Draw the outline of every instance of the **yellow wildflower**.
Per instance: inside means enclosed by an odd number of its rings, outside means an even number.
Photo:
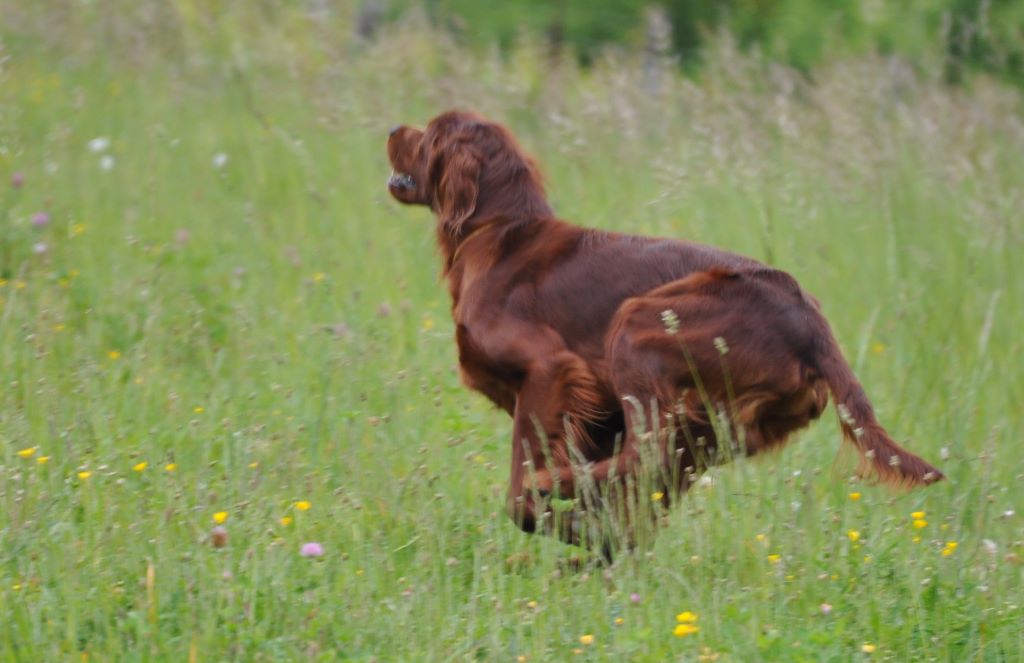
[[[885,352],[886,348],[886,345],[880,342],[876,342],[872,344],[871,349],[874,354],[879,355]]]
[[[60,332],[64,330],[66,326],[62,323],[55,323],[53,326],[53,330],[56,332]]]
[[[36,452],[38,447],[32,446],[34,447],[25,448],[18,451],[16,453],[19,457],[27,459],[32,457]]]
[[[911,518],[916,520],[923,519],[925,518],[926,514],[926,512],[922,511],[916,511],[911,513]]]
[[[45,464],[49,461],[51,457],[48,455],[42,455],[37,458],[37,463],[41,465]]]
[[[536,609],[538,604],[537,605],[537,601],[533,600],[529,600],[526,605],[530,609]]]
[[[620,617],[616,617],[614,621],[615,626],[620,626],[624,624],[624,618]]]
[[[861,651],[866,654],[873,654],[876,650],[876,646],[870,643],[866,643],[861,646]]]
[[[219,524],[223,524],[228,518],[229,514],[225,511],[221,511],[213,514],[213,519],[215,523]]]
[[[945,547],[942,551],[942,555],[947,557],[953,554],[958,545],[956,541],[948,541]]]
[[[852,542],[856,542],[860,539],[860,535],[859,531],[854,529],[850,529],[847,533],[848,538]]]
[[[93,472],[89,471],[80,471],[77,473],[77,477],[81,480],[86,480],[90,478]]]
[[[912,538],[912,542],[916,544],[916,543],[920,543],[920,542],[922,539],[922,537],[918,535],[916,535]]]
[[[134,465],[132,469],[136,472],[142,472],[146,470],[148,466],[148,462],[143,461]]]
[[[258,461],[254,461],[250,463],[249,463],[248,467],[251,469],[255,469],[259,467],[259,463]]]
[[[117,349],[108,351],[107,355],[110,360],[115,361],[121,357],[122,353]]]
[[[293,522],[293,518],[290,516],[285,516],[279,519],[279,521],[281,525],[285,527],[289,526]]]
[[[758,533],[755,537],[755,538],[758,542],[763,543],[765,542],[767,538],[765,534],[761,533]]]
[[[693,624],[681,623],[676,626],[673,631],[673,635],[682,638],[699,632],[699,627]]]
[[[685,611],[676,615],[677,622],[682,623],[692,623],[696,622],[698,618],[697,614],[690,611]]]
[[[651,494],[651,501],[658,502],[662,500],[665,494],[661,491],[656,491]]]
[[[579,640],[581,644],[588,646],[593,644],[595,640],[594,636],[591,634],[585,634],[580,636]]]
[[[851,501],[858,501],[861,499],[862,495],[860,492],[851,492],[848,496]]]
[[[195,414],[200,414],[204,412],[205,408],[202,406],[195,406],[193,410]]]
[[[86,232],[87,226],[82,223],[75,223],[71,228],[70,236],[75,237],[80,236]]]
[[[311,503],[305,500],[301,500],[294,503],[295,508],[301,511],[308,511],[311,507]]]
[[[768,561],[774,564],[779,563],[781,559],[781,555],[777,554],[771,554],[767,556]]]
[[[322,272],[316,272],[311,276],[313,283],[319,283],[323,282],[326,278],[326,273]]]
[[[922,529],[928,525],[927,521],[923,519],[915,519],[913,522],[913,527],[916,529]]]
[[[173,462],[169,463],[167,463],[164,467],[165,471],[170,472],[174,472],[177,468],[177,464]]]

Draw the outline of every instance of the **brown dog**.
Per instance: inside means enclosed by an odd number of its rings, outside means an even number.
[[[599,486],[617,478],[629,480],[640,467],[644,440],[653,440],[665,493],[684,490],[707,465],[725,458],[725,443],[737,443],[748,456],[783,444],[789,435],[820,416],[831,392],[837,402],[844,436],[862,453],[862,469],[893,485],[921,485],[944,478],[938,470],[894,442],[875,418],[866,395],[847,364],[817,304],[790,275],[748,258],[691,242],[626,235],[572,226],[554,217],[535,167],[505,128],[471,113],[450,111],[432,120],[424,132],[403,125],[392,130],[386,147],[394,172],[387,183],[391,195],[403,203],[429,206],[438,218],[436,233],[452,303],[461,372],[466,384],[489,398],[513,417],[512,467],[507,506],[511,516],[525,531],[534,531],[549,509],[548,495],[576,496],[578,470],[570,456],[586,460],[586,474]],[[572,528],[562,534],[567,541],[581,542]]]

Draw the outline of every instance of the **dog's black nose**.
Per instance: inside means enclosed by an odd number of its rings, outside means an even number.
[[[389,131],[389,136],[392,136],[396,133],[401,129],[401,125],[394,125]]]

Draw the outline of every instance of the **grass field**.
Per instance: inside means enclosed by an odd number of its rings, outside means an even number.
[[[1024,423],[1024,276],[1024,126],[1020,93],[980,78],[951,90],[930,73],[877,57],[816,70],[813,82],[719,44],[699,79],[682,79],[670,66],[621,53],[583,71],[525,44],[506,57],[465,53],[415,21],[391,28],[372,44],[347,37],[345,17],[326,23],[289,10],[261,23],[243,12],[216,22],[182,0],[160,32],[142,11],[107,22],[86,4],[59,18],[7,1],[0,74],[0,661],[440,661],[444,660],[1013,661],[1024,659]],[[564,218],[604,228],[697,239],[754,256],[793,273],[821,302],[851,362],[892,435],[945,470],[948,482],[901,495],[852,479],[853,458],[842,454],[834,408],[775,457],[721,467],[671,511],[654,544],[606,569],[565,572],[577,549],[520,533],[503,513],[511,423],[458,383],[452,331],[428,211],[401,207],[387,196],[384,140],[392,123],[421,123],[453,104],[471,107],[509,124],[544,167],[554,207]],[[696,633],[676,637],[677,613],[696,612]],[[214,519],[222,520],[227,545],[213,546]],[[299,554],[310,541],[322,545],[319,558]]]

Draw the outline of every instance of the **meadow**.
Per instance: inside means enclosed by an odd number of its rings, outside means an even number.
[[[869,56],[819,66],[809,76],[739,52],[722,36],[699,73],[685,78],[671,60],[647,53],[608,52],[586,69],[525,39],[509,53],[467,51],[414,17],[388,27],[372,42],[351,36],[350,16],[317,17],[284,4],[272,20],[240,10],[213,17],[186,2],[144,3],[112,20],[87,2],[59,16],[4,2],[0,76],[0,660],[5,661],[587,661],[1016,661],[1024,658],[1024,422],[1024,277],[1024,121],[1020,91],[980,76],[950,88],[934,68]],[[694,239],[757,257],[792,273],[818,298],[884,423],[896,439],[944,469],[947,482],[902,494],[856,479],[832,409],[779,454],[717,468],[665,516],[654,543],[605,567],[568,572],[581,550],[519,532],[503,513],[511,422],[459,384],[450,319],[428,210],[400,207],[387,194],[384,142],[393,123],[421,124],[449,106],[472,108],[508,124],[543,166],[553,206],[563,218],[602,228]]]

